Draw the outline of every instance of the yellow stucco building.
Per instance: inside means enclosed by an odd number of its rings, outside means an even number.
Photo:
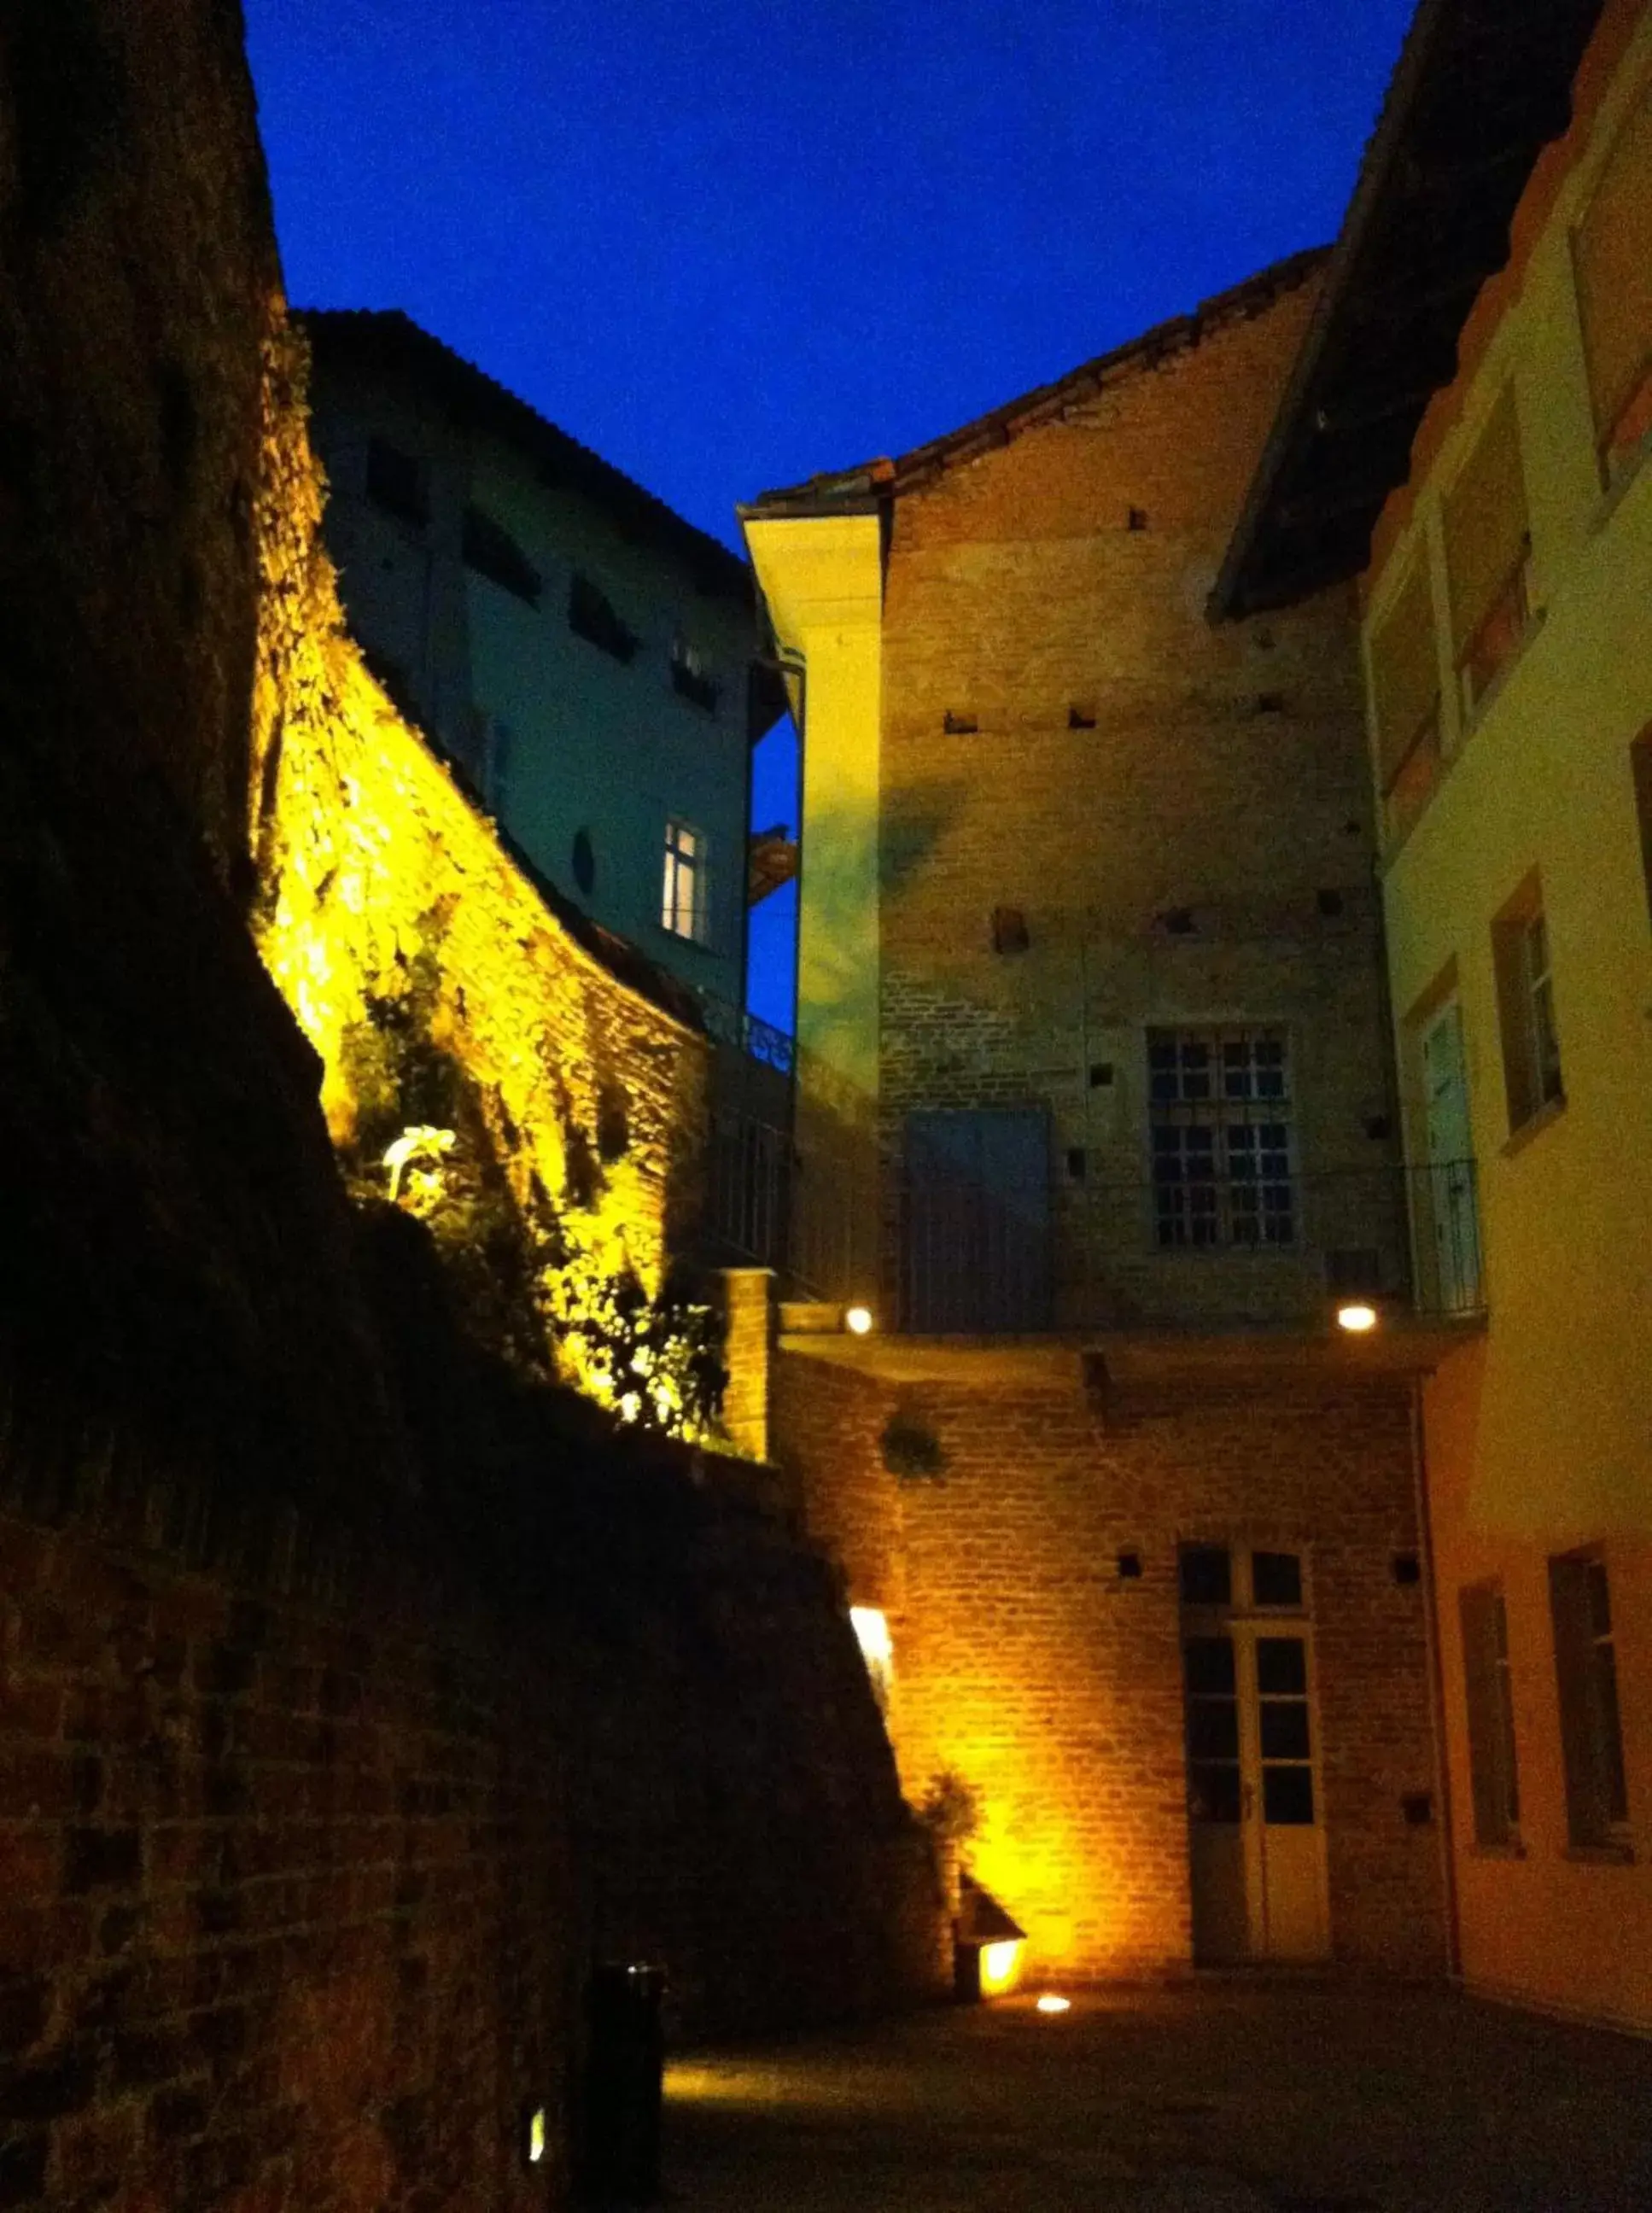
[[[1219,615],[1243,616],[1362,569],[1362,644],[1382,843],[1381,869],[1405,1147],[1435,1204],[1418,1228],[1417,1274],[1453,1271],[1486,1308],[1485,1331],[1448,1355],[1421,1391],[1459,1966],[1470,1987],[1564,2012],[1652,2029],[1652,9],[1557,8],[1528,44],[1465,59],[1457,9],[1424,6],[1411,33],[1304,350],[1216,595]]]

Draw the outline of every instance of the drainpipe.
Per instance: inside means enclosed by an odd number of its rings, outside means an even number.
[[[1446,1736],[1443,1673],[1439,1637],[1439,1595],[1436,1579],[1423,1401],[1423,1381],[1418,1377],[1411,1387],[1411,1419],[1415,1497],[1427,1603],[1425,1626],[1429,1651],[1429,1690],[1435,1751],[1436,1791],[1439,1805],[1448,1978],[1460,1984],[1462,1977],[1459,1907],[1454,1862],[1455,1832]]]

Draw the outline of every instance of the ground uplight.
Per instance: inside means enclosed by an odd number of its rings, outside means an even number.
[[[1039,1996],[1036,2001],[1036,2011],[1045,2015],[1061,2015],[1070,2010],[1070,2000],[1058,1994],[1046,1992]]]

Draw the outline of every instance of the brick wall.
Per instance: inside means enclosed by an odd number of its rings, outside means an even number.
[[[430,1553],[142,1463],[131,1432],[88,1433],[82,1411],[12,1393],[0,1472],[0,1761],[4,1901],[0,1911],[0,2201],[164,2213],[213,2204],[262,2212],[418,2203],[485,2209],[547,2205],[566,2177],[562,2119],[576,1943],[550,1675],[523,1655],[515,1625],[485,1613]],[[518,2102],[551,2106],[553,2171],[530,2179],[515,2159]]]
[[[1405,1801],[1432,1790],[1433,1766],[1423,1591],[1394,1579],[1394,1557],[1416,1551],[1408,1392],[1403,1383],[1250,1376],[1137,1383],[1102,1397],[1082,1387],[1076,1360],[997,1374],[976,1388],[934,1382],[894,1385],[789,1350],[779,1360],[775,1452],[798,1486],[808,1525],[842,1561],[851,1599],[887,1608],[896,1654],[892,1728],[907,1795],[920,1801],[936,1774],[952,1768],[980,1789],[985,1821],[970,1852],[978,1875],[1029,1931],[1033,1959],[1061,1972],[1109,1976],[1186,1965],[1192,1949],[1176,1556],[1180,1541],[1242,1542],[1304,1553],[1309,1564],[1332,1944],[1338,1960],[1406,1972],[1438,1972],[1444,1960],[1438,1829],[1408,1819]],[[945,1460],[938,1476],[899,1479],[884,1471],[877,1440],[894,1411],[937,1439]],[[1139,1577],[1119,1573],[1124,1554],[1140,1562]]]
[[[1147,1214],[1146,1025],[1249,1019],[1290,1027],[1300,1167],[1351,1174],[1315,1228],[1319,1244],[1398,1246],[1399,1221],[1380,1174],[1393,1154],[1365,1125],[1389,1110],[1371,872],[1374,852],[1351,594],[1337,589],[1278,617],[1212,629],[1204,605],[1315,293],[1298,269],[1277,295],[1265,280],[1149,361],[1136,357],[1046,419],[899,494],[894,503],[883,634],[881,1105],[890,1144],[911,1109],[1042,1105],[1051,1115],[1059,1318],[1156,1319],[1299,1311],[1323,1286],[1318,1269],[1169,1265],[1152,1252]],[[1025,918],[1026,949],[994,952],[991,916],[1003,906]]]

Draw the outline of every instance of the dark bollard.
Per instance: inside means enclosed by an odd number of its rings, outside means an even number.
[[[596,2207],[652,2205],[659,2199],[663,2054],[661,2013],[665,1975],[658,1966],[609,1964],[594,1969],[587,1996],[588,2045],[584,2103],[584,2179],[587,2200]]]

